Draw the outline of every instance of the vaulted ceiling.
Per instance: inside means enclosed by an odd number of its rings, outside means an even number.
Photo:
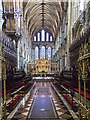
[[[33,0],[29,0],[29,2],[25,4],[24,5],[24,19],[26,23],[26,25],[31,36],[32,37],[34,37],[38,31],[39,32],[42,29],[46,30],[47,32],[51,33],[51,34],[53,37],[55,39],[58,29],[60,25],[60,21],[61,21],[63,17],[63,13],[67,8],[67,3],[61,2],[59,1],[61,0],[53,0],[54,1],[58,1],[56,2],[52,2],[52,0]]]

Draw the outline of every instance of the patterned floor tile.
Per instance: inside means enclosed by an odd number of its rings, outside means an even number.
[[[55,99],[52,100],[55,102],[57,102],[57,100]]]
[[[63,103],[59,104],[64,106],[64,104]]]
[[[60,109],[57,111],[65,113],[66,112],[69,110]]]
[[[60,104],[55,104],[55,106],[58,106]]]
[[[23,108],[28,108],[29,106],[28,105]]]
[[[17,112],[24,113],[22,112],[27,112],[29,110],[24,109],[22,109]]]
[[[65,106],[62,101],[55,92],[56,91],[52,90],[51,96],[50,96],[53,101],[55,109],[56,109],[59,119],[64,120],[73,120],[73,119],[70,113]],[[19,110],[18,109],[18,114],[14,115],[14,119],[15,118],[23,120],[27,117],[28,113],[31,108],[31,106],[33,102],[35,95],[35,93],[34,93],[32,94],[31,94],[27,101],[26,103],[25,101],[25,105],[23,109]],[[44,111],[46,111],[42,109],[42,113]]]
[[[29,104],[33,103],[31,102],[33,101],[28,101]]]
[[[15,115],[14,118],[21,119],[21,118],[25,118],[25,115],[19,114],[20,115]]]
[[[29,115],[28,114],[28,112],[21,113],[25,116]]]
[[[59,116],[66,119],[73,117],[71,115],[63,114]]]
[[[59,116],[63,114],[63,112],[58,112],[57,110],[58,116]]]
[[[30,107],[31,105],[32,104],[28,104],[26,105]]]
[[[62,108],[56,107],[56,109],[57,111],[61,109]]]
[[[58,98],[54,98],[54,100],[58,101]]]
[[[28,106],[29,103],[25,103],[25,106]]]
[[[30,107],[26,108],[25,109],[29,111]]]
[[[29,101],[26,101],[25,104],[28,104]]]
[[[57,101],[53,102],[56,104],[63,104],[61,102]]]
[[[67,109],[66,107],[60,99],[61,98],[59,98],[55,95],[53,93],[52,98],[53,96],[53,100],[55,107],[55,108],[59,117],[59,119],[64,120],[71,120],[72,117],[70,113]],[[72,118],[72,120],[73,120],[73,119]]]
[[[57,104],[59,105],[56,106],[63,109],[64,106],[62,105]]]
[[[32,96],[29,100],[29,101],[33,101]]]
[[[67,110],[67,108],[65,106],[61,109]]]
[[[68,111],[63,114],[71,115],[70,114],[70,112]]]

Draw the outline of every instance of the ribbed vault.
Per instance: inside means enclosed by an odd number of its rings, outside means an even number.
[[[42,29],[46,30],[47,32],[51,33],[51,34],[55,40],[55,37],[57,33],[60,23],[61,20],[63,15],[63,11],[66,9],[67,5],[67,3],[60,2],[60,0],[54,0],[58,2],[52,2],[49,0],[37,0],[34,2],[33,2],[34,0],[29,0],[29,1],[26,5],[24,9],[24,20],[26,21],[26,25],[31,36],[33,38],[36,34],[38,32]]]

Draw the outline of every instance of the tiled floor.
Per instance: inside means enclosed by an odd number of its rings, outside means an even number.
[[[25,105],[20,107],[13,117],[12,120],[17,120],[21,119],[30,118],[30,120],[39,120],[37,119],[43,120],[47,119],[50,120],[54,120],[55,118],[55,120],[59,119],[64,120],[73,120],[73,117],[72,116],[65,105],[64,105],[62,101],[58,96],[55,91],[52,87],[50,83],[48,82],[37,82],[35,87],[32,91],[28,99],[25,103]]]
[[[68,120],[73,120],[73,118],[70,113],[66,107],[63,103],[62,100],[61,100],[51,86],[51,92],[54,104],[56,110],[58,115],[59,119]]]

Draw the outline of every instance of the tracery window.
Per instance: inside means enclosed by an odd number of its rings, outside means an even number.
[[[80,12],[81,14],[84,9],[84,5],[85,1],[84,0],[80,0]]]
[[[49,33],[47,33],[46,36],[46,41],[49,41]]]
[[[42,41],[45,41],[45,31],[43,29],[41,33],[42,33]]]
[[[52,36],[50,36],[50,41],[52,41]]]
[[[52,35],[44,30],[42,30],[38,32],[37,35],[34,36],[34,41],[37,42],[35,41],[40,42],[43,41],[43,43],[42,47],[38,46],[39,44],[40,46],[39,42],[37,46],[36,45],[35,52],[35,60],[38,59],[44,59],[42,58],[46,59],[45,58],[51,59],[51,53],[52,49],[49,45],[48,51],[46,48],[46,42],[44,45],[44,41],[50,42],[54,40],[53,39]]]
[[[48,50],[48,59],[52,60],[51,59],[51,47],[49,45]]]
[[[35,60],[38,59],[38,46],[36,46],[35,49]]]
[[[41,59],[43,59],[44,58],[45,60],[45,46],[42,46],[41,49]]]
[[[40,33],[38,33],[38,41],[40,41]]]
[[[36,41],[36,36],[34,36],[34,41]]]
[[[52,35],[44,30],[40,30],[42,31],[38,32],[36,36],[34,36],[34,41],[40,41],[38,42],[43,41],[44,42],[45,41],[49,41],[47,42],[53,41],[53,39]]]

